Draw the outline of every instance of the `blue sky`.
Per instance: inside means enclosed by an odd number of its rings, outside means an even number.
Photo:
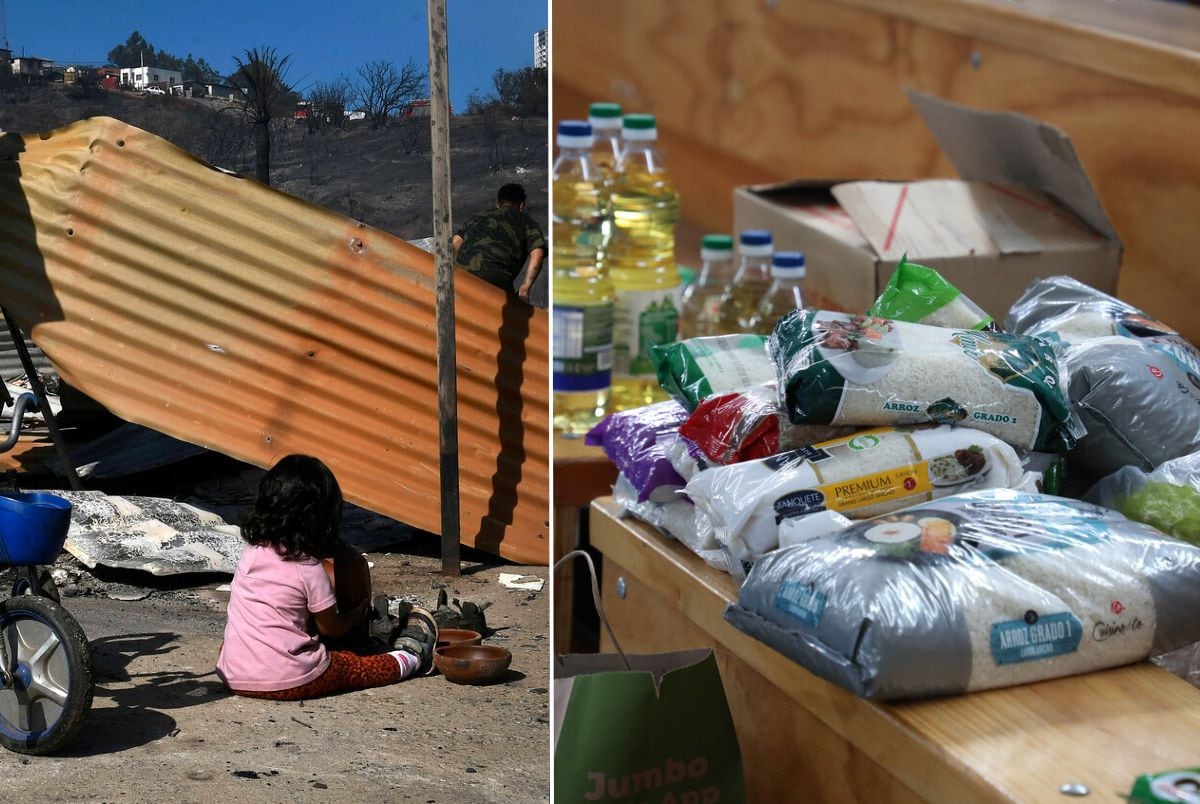
[[[268,46],[292,57],[288,78],[300,91],[343,74],[353,79],[357,68],[372,60],[391,60],[399,67],[411,58],[424,68],[427,62],[426,0],[214,0],[202,2],[98,2],[94,0],[5,0],[7,38],[13,53],[99,66],[113,47],[123,43],[135,29],[153,46],[184,59],[190,53],[226,75],[235,69],[233,56],[243,57],[246,49]],[[498,68],[516,69],[533,65],[533,33],[547,26],[547,0],[446,0],[449,24],[451,103],[462,110],[471,91],[492,92],[492,73]]]

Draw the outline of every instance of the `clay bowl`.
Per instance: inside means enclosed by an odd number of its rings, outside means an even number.
[[[494,646],[470,645],[454,645],[435,649],[434,662],[439,671],[451,682],[461,684],[480,685],[492,683],[504,675],[511,662],[511,654],[509,650]]]
[[[439,629],[437,645],[438,648],[456,645],[480,645],[482,640],[482,635],[473,630],[463,629]]]

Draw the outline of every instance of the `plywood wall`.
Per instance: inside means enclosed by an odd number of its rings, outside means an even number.
[[[605,3],[553,0],[554,118],[582,116],[590,100],[616,100],[631,110],[658,113],[669,163],[675,167],[685,219],[705,229],[730,229],[733,185],[794,178],[919,178],[954,174],[902,91],[907,85],[976,107],[1027,113],[1067,131],[1126,247],[1119,294],[1200,342],[1200,317],[1192,312],[1200,296],[1200,147],[1200,56],[1191,44],[1200,31],[1200,9],[1145,2],[1148,11],[1127,26],[1159,41],[1136,40],[1119,33],[1122,22],[1105,3],[1107,31],[1082,27],[1073,19],[1021,15],[1010,3],[915,0],[897,10],[866,0],[611,0]],[[1081,17],[1079,3],[1037,1],[1039,11],[1063,8]]]

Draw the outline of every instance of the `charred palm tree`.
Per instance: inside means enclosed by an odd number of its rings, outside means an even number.
[[[271,124],[273,120],[287,116],[294,105],[295,94],[285,81],[291,55],[279,55],[273,47],[262,47],[245,51],[245,60],[235,57],[238,69],[234,80],[245,92],[245,109],[248,120],[254,128],[256,177],[264,185],[270,185]]]

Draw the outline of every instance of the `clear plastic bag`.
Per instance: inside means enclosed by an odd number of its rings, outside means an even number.
[[[851,528],[769,553],[756,561],[725,619],[819,675],[864,697],[885,700],[943,695],[1037,681],[1139,661],[1200,641],[1200,550],[1104,508],[1063,498],[1000,489],[954,496],[855,524]]]
[[[673,398],[690,411],[709,396],[772,380],[775,374],[774,367],[766,351],[766,337],[754,334],[734,334],[728,335],[700,337],[650,347],[660,384]]]
[[[844,426],[792,424],[780,406],[775,383],[771,382],[725,394],[711,396],[700,402],[680,429],[680,434],[691,439],[710,461],[722,465],[761,458],[849,434],[859,428]]]
[[[1047,344],[1035,338],[1009,334],[941,328],[858,315],[810,310],[793,312],[780,320],[770,338],[769,349],[777,369],[781,403],[793,423],[861,425],[904,425],[930,422],[956,424],[982,430],[1020,448],[1062,452],[1073,446],[1082,429],[1072,413],[1063,385],[1064,377],[1057,355]]]
[[[648,500],[669,501],[675,498],[675,491],[683,487],[686,481],[674,469],[667,452],[663,436],[677,434],[679,427],[687,418],[687,411],[673,400],[610,414],[587,433],[585,440],[587,444],[601,447],[620,472],[625,475],[637,492],[639,501],[643,502]]]
[[[1148,474],[1135,466],[1126,466],[1098,481],[1084,497],[1086,501],[1117,510],[1131,519],[1148,524],[1170,535],[1196,545],[1200,545],[1200,453],[1193,453],[1164,463]]]
[[[862,431],[850,437],[822,443],[760,460],[712,468],[691,478],[684,491],[711,521],[715,537],[737,560],[752,561],[778,546],[781,523],[832,510],[852,519],[862,519],[974,488],[1014,488],[1022,485],[1026,473],[1013,448],[991,435],[964,428],[929,426],[922,428],[884,428]]]
[[[711,524],[703,513],[687,500],[680,498],[667,502],[638,501],[636,491],[625,476],[619,475],[613,490],[614,500],[628,513],[637,519],[654,527],[663,533],[681,542],[713,567],[728,572],[729,568],[727,554],[713,537]]]
[[[1069,378],[1068,394],[1087,430],[1068,460],[1078,474],[1093,481],[1129,464],[1147,471],[1164,462],[1200,449],[1200,352],[1175,330],[1134,307],[1066,276],[1037,280],[1026,289],[1005,318],[1007,328],[1049,340],[1062,353]]]
[[[994,319],[932,268],[908,262],[906,254],[898,264],[883,292],[867,314],[872,316],[933,326],[967,329],[995,329]]]

